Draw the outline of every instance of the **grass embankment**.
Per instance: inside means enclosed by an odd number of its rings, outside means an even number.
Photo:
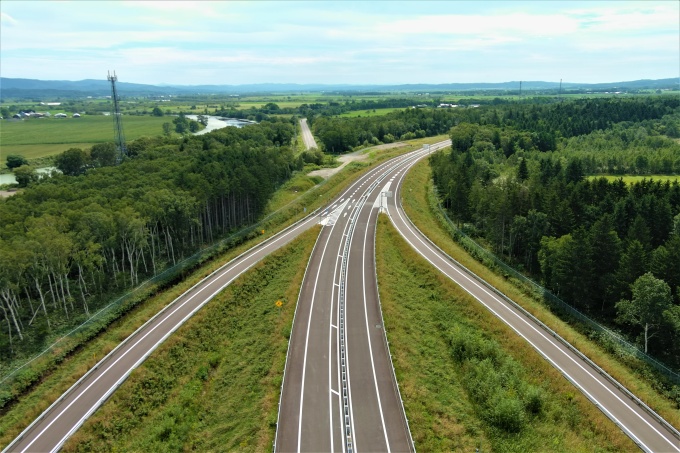
[[[272,254],[218,295],[174,334],[138,368],[113,396],[65,445],[64,451],[264,451],[271,448],[275,433],[279,397],[287,348],[296,302],[308,259],[321,227],[317,227],[305,233],[287,247]],[[279,308],[275,305],[278,300],[284,304]]]
[[[634,371],[623,363],[619,357],[607,351],[551,312],[542,302],[520,286],[513,285],[511,281],[493,272],[472,257],[463,249],[455,243],[433,215],[428,198],[431,188],[431,173],[428,161],[423,160],[411,170],[405,180],[403,193],[408,194],[403,200],[403,206],[408,215],[421,231],[427,231],[428,237],[447,253],[469,269],[501,291],[555,331],[601,367],[674,426],[680,428],[680,412],[675,404],[656,391],[640,370]]]
[[[488,451],[516,452],[547,451],[559,452],[634,451],[638,448],[626,436],[523,340],[464,291],[414,252],[387,220],[380,216],[377,241],[377,269],[386,329],[395,368],[416,448],[422,451]]]
[[[53,118],[31,119],[20,121],[3,121],[0,131],[0,141],[2,145],[3,165],[5,156],[9,154],[19,154],[30,160],[58,154],[72,147],[88,148],[97,143],[113,142],[113,120],[111,116],[92,116],[86,115],[79,118]],[[142,136],[155,136],[162,134],[162,123],[171,122],[173,118],[146,116],[126,116],[122,117],[126,141],[134,140]]]
[[[605,178],[610,182],[616,181],[621,178],[625,184],[630,185],[645,180],[660,181],[664,182],[669,180],[672,184],[675,180],[680,182],[680,175],[645,175],[647,176],[639,175],[595,175],[591,176],[588,176],[587,179],[592,180],[601,178]]]

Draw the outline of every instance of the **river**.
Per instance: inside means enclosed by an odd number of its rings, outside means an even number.
[[[14,173],[9,173],[5,174],[0,174],[0,185],[5,184],[12,184],[16,183],[16,179]],[[56,170],[56,167],[45,167],[36,169],[36,172],[40,174],[49,174],[52,170]]]
[[[239,127],[239,128],[250,124],[255,124],[254,122],[247,120],[242,120],[233,118],[229,118],[213,116],[208,116],[208,123],[205,129],[195,133],[194,135],[202,135],[217,129],[220,129],[228,126]],[[186,117],[193,120],[197,120],[198,115],[186,115]]]

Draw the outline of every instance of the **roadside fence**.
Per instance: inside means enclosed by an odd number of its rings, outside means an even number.
[[[544,301],[549,307],[574,319],[590,330],[599,334],[605,341],[610,343],[622,353],[632,356],[648,364],[674,384],[680,385],[680,374],[670,368],[663,363],[646,353],[619,334],[600,324],[574,307],[553,294],[548,290],[509,265],[461,231],[450,218],[442,206],[433,186],[431,186],[428,195],[429,204],[439,221],[455,241],[461,246],[474,258],[486,266],[501,273],[505,277],[513,280],[538,299]]]

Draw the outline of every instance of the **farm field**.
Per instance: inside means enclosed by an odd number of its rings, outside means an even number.
[[[33,159],[58,154],[70,147],[77,147],[86,148],[94,144],[113,141],[113,120],[111,116],[84,116],[80,118],[61,118],[32,119],[20,121],[3,121],[0,131],[0,153],[4,156],[10,154],[19,154],[29,159]],[[123,116],[123,123],[126,140],[133,140],[142,136],[153,136],[162,134],[162,124],[172,120],[164,117],[138,116]]]
[[[338,116],[341,117],[362,117],[377,116],[381,116],[395,111],[404,110],[401,108],[382,108],[380,109],[364,110],[347,112]]]
[[[667,181],[673,182],[676,181],[680,182],[680,175],[597,175],[593,176],[589,176],[588,179],[593,180],[591,179],[605,178],[609,181],[615,181],[619,179],[623,179],[626,184],[633,184],[644,180]]]

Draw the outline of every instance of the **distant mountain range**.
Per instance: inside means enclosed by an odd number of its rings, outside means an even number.
[[[520,81],[497,83],[467,83],[382,85],[320,84],[306,84],[272,83],[237,85],[153,85],[124,82],[118,82],[117,87],[121,96],[150,96],[200,94],[244,94],[267,93],[312,92],[450,92],[473,91],[519,91]],[[63,97],[104,96],[110,95],[110,84],[107,80],[89,79],[78,81],[57,81],[1,77],[0,82],[0,98]],[[662,79],[590,84],[582,83],[562,83],[562,90],[598,90],[680,89],[680,78]],[[522,81],[522,91],[558,90],[560,86],[560,82]]]

